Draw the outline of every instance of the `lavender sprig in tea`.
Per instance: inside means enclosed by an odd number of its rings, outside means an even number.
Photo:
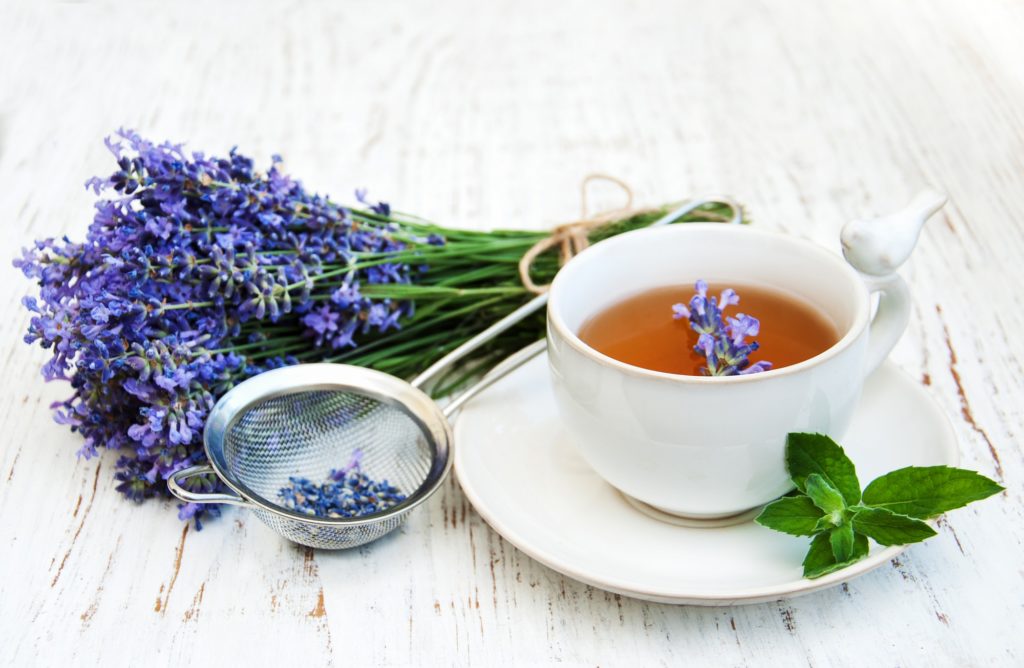
[[[758,318],[741,313],[735,317],[723,317],[726,307],[739,304],[740,299],[736,291],[730,288],[725,289],[718,298],[707,295],[709,285],[701,278],[695,284],[695,293],[688,306],[678,302],[672,306],[673,316],[677,320],[688,317],[692,329],[699,335],[694,350],[705,358],[706,364],[702,369],[707,375],[714,376],[745,375],[768,370],[773,366],[769,361],[759,361],[751,365],[748,357],[760,347],[757,341],[746,342],[746,338],[756,336],[761,328]]]

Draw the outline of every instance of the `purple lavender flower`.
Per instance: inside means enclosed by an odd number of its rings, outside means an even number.
[[[384,216],[390,216],[390,205],[384,202],[379,202],[372,204],[367,198],[368,189],[360,188],[355,191],[356,198],[359,202],[367,206],[374,212]]]
[[[326,340],[332,339],[334,333],[338,331],[338,322],[340,314],[331,310],[331,306],[325,305],[314,309],[302,317],[302,323],[316,334],[316,346],[322,346]]]
[[[741,313],[723,320],[723,311],[729,306],[738,304],[740,300],[735,290],[728,288],[723,290],[719,298],[707,296],[708,283],[702,279],[695,282],[695,293],[688,306],[678,302],[672,306],[674,319],[688,318],[692,329],[699,335],[694,351],[705,358],[706,364],[701,370],[706,374],[712,376],[745,375],[770,370],[771,362],[761,361],[751,364],[748,357],[760,347],[756,341],[747,342],[746,338],[758,335],[760,324],[757,318]]]
[[[759,320],[751,316],[740,313],[736,318],[728,317],[727,319],[730,339],[734,345],[742,345],[744,338],[748,336],[753,337],[759,333]]]

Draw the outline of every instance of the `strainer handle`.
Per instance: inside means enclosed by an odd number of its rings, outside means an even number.
[[[500,379],[546,350],[547,346],[547,339],[541,339],[515,353],[501,362],[484,377],[445,407],[444,412],[445,417],[449,419],[463,407],[468,401]]]
[[[196,493],[183,488],[178,481],[198,475],[217,474],[210,465],[202,464],[175,471],[167,480],[167,485],[170,492],[175,496],[183,501],[197,503],[213,503],[234,505],[246,507],[252,507],[251,503],[241,496],[234,493]]]

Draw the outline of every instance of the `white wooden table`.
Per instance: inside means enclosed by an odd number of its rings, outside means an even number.
[[[306,184],[343,197],[360,185],[410,211],[457,226],[543,226],[575,216],[581,175],[606,170],[632,182],[642,203],[657,203],[695,192],[724,191],[743,199],[758,225],[832,244],[847,217],[892,209],[926,182],[947,190],[952,201],[928,228],[906,273],[915,295],[914,321],[892,358],[921,381],[954,421],[966,465],[1004,482],[1006,494],[949,516],[936,538],[848,585],[793,600],[739,608],[702,609],[642,603],[583,586],[531,561],[488,528],[452,482],[394,539],[347,553],[313,553],[287,544],[244,511],[231,511],[199,532],[179,522],[170,503],[127,504],[113,488],[113,455],[76,461],[77,438],[51,421],[48,404],[67,392],[38,375],[44,352],[20,343],[28,318],[18,302],[31,286],[10,267],[0,283],[0,421],[0,663],[16,665],[494,665],[1019,665],[1024,661],[1021,493],[1024,382],[1022,264],[1024,257],[1024,6],[1014,2],[941,0],[821,2],[462,2],[123,3],[44,3],[0,10],[0,218],[4,263],[35,236],[83,233],[92,209],[82,181],[112,168],[101,138],[121,124],[212,152],[238,145],[262,160],[279,151]]]

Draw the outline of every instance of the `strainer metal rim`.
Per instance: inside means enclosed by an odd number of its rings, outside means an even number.
[[[450,423],[436,403],[425,393],[403,380],[377,370],[345,364],[311,363],[280,368],[257,375],[238,384],[216,404],[209,414],[203,434],[204,448],[208,460],[221,482],[258,509],[289,519],[323,526],[350,527],[374,524],[382,520],[404,514],[426,501],[448,477],[453,463],[451,452],[453,437]],[[252,405],[287,395],[315,391],[346,390],[355,391],[399,410],[412,419],[432,442],[434,454],[426,479],[404,501],[384,511],[354,518],[331,518],[312,516],[290,510],[265,498],[231,476],[223,456],[224,436]]]

